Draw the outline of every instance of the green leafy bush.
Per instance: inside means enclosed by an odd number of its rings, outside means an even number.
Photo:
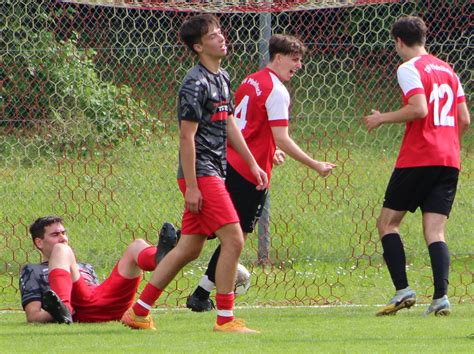
[[[40,30],[17,23],[8,23],[4,41],[10,49],[4,52],[0,69],[0,109],[3,117],[0,123],[4,127],[13,128],[3,130],[11,133],[34,136],[36,141],[40,137],[44,142],[43,146],[76,151],[78,146],[84,151],[99,145],[116,145],[122,140],[130,138],[139,143],[146,139],[156,127],[161,126],[156,118],[151,117],[142,103],[132,96],[132,89],[125,85],[118,86],[112,83],[103,81],[96,70],[94,62],[95,51],[78,48],[76,33],[65,41],[57,41],[53,33],[44,26]],[[47,23],[51,21],[45,14],[42,19]]]

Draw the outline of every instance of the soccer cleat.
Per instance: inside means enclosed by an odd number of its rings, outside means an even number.
[[[42,303],[42,308],[49,313],[50,313],[54,320],[58,323],[64,323],[69,324],[73,323],[72,315],[67,307],[53,290],[48,290],[43,294]]]
[[[435,316],[446,316],[450,315],[451,311],[451,306],[448,298],[445,294],[442,298],[436,299],[432,301],[432,302],[427,309],[424,314],[424,316],[428,316],[429,314],[434,313]]]
[[[416,295],[414,291],[409,287],[397,291],[394,297],[390,300],[388,304],[380,309],[376,314],[378,316],[391,315],[395,315],[397,311],[398,311],[404,308],[409,308],[416,303]]]
[[[199,299],[195,294],[191,295],[187,298],[186,307],[190,309],[194,312],[205,312],[210,311],[215,308],[213,301],[209,298],[203,300]]]
[[[176,230],[173,224],[169,223],[170,222],[165,222],[162,227],[159,234],[159,240],[158,240],[156,256],[155,255],[156,266],[163,259],[166,254],[176,246],[178,238]]]
[[[215,324],[213,330],[216,332],[238,333],[260,333],[259,331],[251,329],[247,327],[246,327],[245,323],[242,319],[238,319],[234,318],[235,319],[222,325]]]
[[[144,316],[138,316],[134,313],[132,308],[129,308],[123,315],[121,319],[121,323],[133,329],[152,330],[156,330],[152,317],[150,315]]]

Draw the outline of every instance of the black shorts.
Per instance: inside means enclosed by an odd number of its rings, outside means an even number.
[[[261,191],[256,189],[256,185],[250,182],[243,177],[228,163],[227,165],[226,182],[226,187],[229,193],[240,220],[240,224],[243,232],[248,233],[253,232],[256,223],[261,216],[267,195],[267,190],[263,190]]]
[[[413,213],[419,207],[424,212],[435,213],[449,216],[455,196],[458,182],[459,170],[453,167],[439,166],[428,166],[424,167],[402,168],[395,168],[387,187],[384,198],[383,207],[399,211],[409,211]]]

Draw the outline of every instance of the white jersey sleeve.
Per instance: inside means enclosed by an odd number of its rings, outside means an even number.
[[[465,93],[463,89],[462,85],[458,76],[456,74],[456,78],[458,82],[458,86],[457,95],[458,98],[466,96],[465,95]]]
[[[272,90],[266,100],[265,105],[269,121],[282,120],[288,120],[289,116],[290,96],[288,91],[278,78],[272,73],[270,75],[273,82],[273,86]]]
[[[398,82],[403,92],[405,97],[411,91],[415,89],[419,89],[424,90],[420,75],[414,64],[417,58],[409,61],[403,64],[398,68],[397,72],[397,76]]]

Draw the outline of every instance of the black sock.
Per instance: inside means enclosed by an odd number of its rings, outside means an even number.
[[[403,243],[402,242],[399,234],[395,233],[391,233],[383,236],[381,240],[384,252],[383,256],[387,265],[391,278],[396,290],[400,290],[408,287],[408,282],[406,272],[406,260]]]
[[[430,257],[434,282],[434,292],[433,299],[438,299],[442,297],[447,294],[448,285],[449,283],[448,279],[449,275],[450,256],[447,244],[444,242],[441,241],[430,244],[428,247]]]
[[[220,253],[221,246],[219,245],[216,249],[209,262],[205,275],[207,275],[208,279],[214,283],[215,283],[215,275],[217,263]],[[193,294],[197,296],[200,300],[205,300],[209,298],[210,294],[211,293],[200,286],[198,286],[195,290]]]

